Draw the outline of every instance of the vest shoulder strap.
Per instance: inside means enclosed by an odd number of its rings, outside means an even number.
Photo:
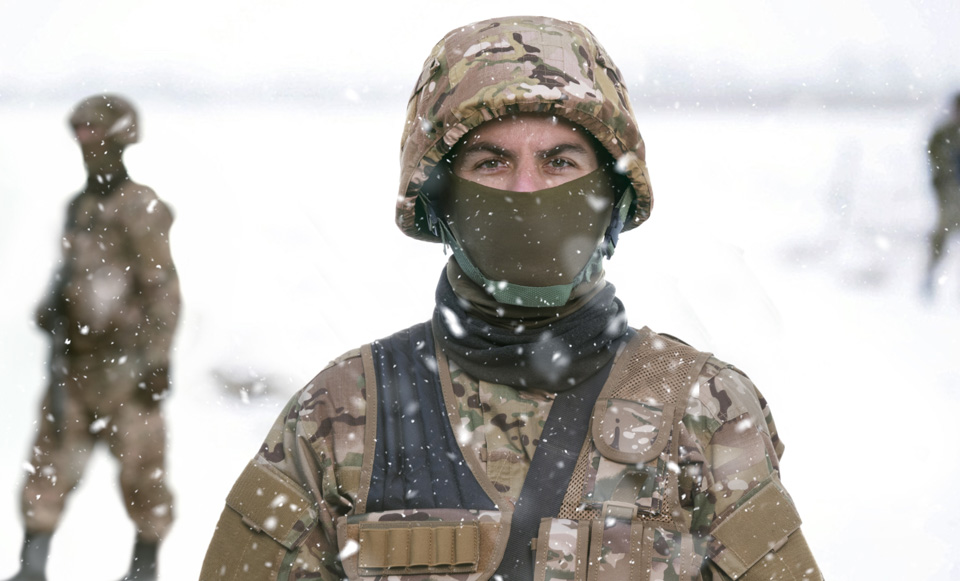
[[[448,417],[442,391],[430,322],[402,331],[364,347],[370,376],[366,378],[368,407],[375,415],[368,414],[367,437],[374,447],[364,450],[370,457],[369,485],[365,490],[364,507],[367,513],[401,509],[464,508],[491,510],[496,508],[465,462]]]

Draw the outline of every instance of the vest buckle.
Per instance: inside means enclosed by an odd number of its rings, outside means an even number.
[[[609,524],[613,520],[619,520],[629,522],[635,519],[637,515],[637,507],[634,503],[630,503],[610,500],[602,503],[602,517],[605,525]]]

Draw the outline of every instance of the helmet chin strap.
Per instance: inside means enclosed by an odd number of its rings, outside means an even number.
[[[590,279],[602,270],[602,259],[613,255],[618,235],[624,224],[633,198],[633,188],[628,188],[621,196],[614,209],[611,225],[605,236],[584,267],[571,282],[567,284],[539,287],[520,285],[503,280],[497,281],[489,279],[475,266],[454,236],[445,221],[435,216],[430,216],[443,244],[450,247],[459,266],[472,281],[482,287],[498,302],[502,304],[529,307],[560,307],[568,302],[573,289],[584,281]]]

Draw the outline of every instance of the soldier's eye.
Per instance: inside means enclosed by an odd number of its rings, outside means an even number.
[[[503,165],[502,160],[498,159],[487,159],[481,161],[474,166],[478,169],[495,169]]]

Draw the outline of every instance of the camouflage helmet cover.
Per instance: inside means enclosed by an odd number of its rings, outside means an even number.
[[[122,145],[128,145],[139,141],[138,124],[138,114],[130,101],[117,95],[111,94],[99,94],[88,97],[76,105],[69,118],[69,123],[72,127],[83,126],[103,127],[105,131],[105,138]]]
[[[423,208],[417,209],[420,190],[440,161],[466,133],[485,122],[509,114],[532,112],[556,114],[586,128],[617,161],[617,170],[627,177],[637,197],[636,208],[623,230],[634,228],[648,218],[652,205],[652,194],[645,162],[645,149],[619,70],[590,31],[578,23],[533,16],[495,18],[452,30],[437,44],[426,60],[409,102],[406,122],[401,143],[401,178],[395,218],[402,232],[416,239],[440,241],[423,223]]]

